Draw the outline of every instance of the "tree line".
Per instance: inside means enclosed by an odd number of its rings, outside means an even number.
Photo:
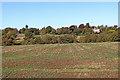
[[[79,26],[75,25],[72,25],[68,27],[63,27],[55,29],[54,28],[50,26],[44,27],[41,29],[33,28],[29,28],[28,25],[27,25],[21,29],[19,30],[16,28],[12,28],[8,27],[2,30],[2,44],[3,46],[18,45],[18,44],[21,45],[26,44],[24,45],[29,44],[47,44],[64,43],[82,43],[99,42],[109,42],[107,41],[112,42],[119,41],[120,39],[119,33],[120,28],[116,25],[108,27],[106,24],[105,26],[103,25],[95,27],[97,26],[90,26],[90,24],[88,23],[85,24],[87,25],[81,24]],[[24,34],[25,36],[22,41],[16,42],[18,40],[16,39],[19,34]],[[100,33],[96,33],[92,30],[95,28],[100,29]],[[41,35],[39,36],[35,36],[33,35]]]

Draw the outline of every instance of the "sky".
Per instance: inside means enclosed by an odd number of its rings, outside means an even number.
[[[33,27],[41,29],[41,28],[49,26],[49,25],[56,29],[57,28],[64,27],[68,27],[71,25],[75,25],[79,26],[81,24],[85,24],[89,22],[91,26],[106,25],[110,26],[117,25],[118,25],[118,3],[116,2],[3,2],[2,5],[2,29],[6,28],[7,27],[18,28],[18,29],[22,28],[26,25],[30,26],[28,27]]]

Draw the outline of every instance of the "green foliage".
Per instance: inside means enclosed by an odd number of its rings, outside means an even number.
[[[37,37],[34,39],[35,43],[36,44],[44,44],[44,42],[41,37]]]
[[[41,29],[40,31],[40,35],[41,34],[43,35],[47,33],[45,29]]]
[[[47,26],[49,27],[46,27],[46,32],[49,33],[51,32],[53,28],[51,26]]]
[[[19,34],[20,33],[24,34],[26,29],[24,28],[23,28],[19,30]]]
[[[63,32],[61,28],[58,28],[56,32],[56,34],[58,34],[59,35],[63,33]]]
[[[77,26],[75,25],[71,25],[69,28],[69,30],[73,31],[72,32],[77,29]]]
[[[39,35],[40,33],[39,29],[35,28],[29,28],[28,30],[34,34],[35,35]]]
[[[15,43],[15,39],[17,36],[13,31],[9,31],[7,34],[3,35],[2,36],[2,45],[4,46],[8,46],[16,44]]]
[[[56,32],[56,30],[55,29],[51,29],[53,30],[49,33],[51,34],[55,34]]]
[[[108,36],[109,41],[113,42],[118,41],[120,41],[120,35],[118,31],[115,32],[113,32],[110,36],[109,34],[109,38]]]
[[[58,43],[58,37],[53,36],[51,42],[53,44]]]
[[[2,35],[4,35],[8,33],[10,31],[14,32],[12,33],[17,33],[19,31],[15,28],[11,28],[9,27],[2,30]]]
[[[26,39],[31,38],[33,38],[33,34],[28,30],[26,30],[25,33],[25,37]]]
[[[82,30],[82,34],[84,34],[88,31],[85,29],[84,29]]]
[[[81,29],[77,29],[72,32],[75,33],[77,35],[78,35],[82,33],[82,30]]]
[[[45,44],[50,44],[52,39],[52,36],[47,35],[43,35],[45,36],[42,36],[42,39]]]
[[[23,42],[21,43],[24,44],[35,44],[34,38],[33,37],[33,33],[28,30],[26,30],[25,33],[25,37]]]
[[[71,30],[67,29],[65,30],[64,30],[63,34],[71,34],[73,32]]]
[[[91,34],[87,35],[84,37],[79,38],[79,42],[83,42],[87,43],[92,42],[105,42],[110,41],[111,42],[120,41],[120,36],[119,36],[117,31],[115,32],[114,32],[110,34],[100,33],[102,34]]]
[[[24,26],[26,27],[21,29],[20,28],[19,33],[23,33],[25,36],[24,38],[24,35],[21,39],[21,37],[17,37],[16,39],[16,34],[18,34],[18,30],[15,28],[11,28],[9,27],[2,30],[3,45],[13,45],[18,43],[25,44],[47,44],[64,43],[68,43],[81,42],[85,43],[94,42],[107,42],[107,41],[111,42],[120,41],[120,37],[119,34],[120,30],[119,26],[117,29],[117,25],[112,26],[108,27],[106,26],[108,25],[103,26],[103,25],[97,27],[102,31],[98,34],[93,33],[93,29],[95,26],[90,27],[89,23],[86,23],[85,27],[84,24],[80,24],[78,28],[77,27],[76,25],[72,25],[69,27],[65,27],[54,29],[50,26],[49,26],[45,28],[45,27],[40,30],[36,28],[29,28],[28,30],[28,25]],[[40,35],[38,34],[42,34],[41,37],[34,36],[33,38],[33,34],[34,35]],[[56,36],[51,36],[51,34],[53,34]],[[79,34],[80,38],[76,37],[77,36],[78,36]],[[45,35],[48,34],[50,35]],[[58,35],[55,35],[56,34]]]
[[[67,35],[59,36],[58,39],[58,43],[71,43],[76,42],[76,36],[74,35],[65,34]]]
[[[108,33],[112,33],[116,31],[114,30],[109,30]]]
[[[88,29],[90,27],[89,23],[86,23],[86,28]]]
[[[31,44],[35,44],[35,40],[32,38],[28,38],[26,39],[25,37],[24,41],[21,42],[21,44],[27,45]]]

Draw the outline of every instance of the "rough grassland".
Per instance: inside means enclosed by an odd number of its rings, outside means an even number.
[[[107,42],[105,43],[82,43],[62,44],[48,44],[40,45],[42,44],[32,45],[26,45],[14,46],[10,46],[2,47],[2,71],[2,77],[5,78],[118,78],[118,44],[117,42],[113,42],[109,43]]]

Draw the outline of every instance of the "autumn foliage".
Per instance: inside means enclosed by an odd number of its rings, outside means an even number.
[[[15,45],[16,43],[16,38],[18,34],[24,34],[25,36],[22,41],[19,41],[19,44],[47,44],[64,43],[73,43],[77,42],[82,43],[99,42],[113,42],[120,41],[120,35],[119,37],[120,28],[116,25],[108,27],[107,25],[102,25],[95,27],[97,26],[90,26],[90,24],[88,23],[85,24],[87,25],[81,24],[77,27],[77,25],[72,25],[68,27],[63,27],[55,29],[54,28],[50,26],[44,27],[42,29],[34,28],[29,28],[27,24],[25,27],[24,29],[24,27],[18,31],[17,28],[11,28],[9,27],[2,30],[2,45],[7,46],[11,45]],[[93,29],[96,28],[100,29],[100,33],[94,33]],[[35,35],[38,35],[36,38]]]

